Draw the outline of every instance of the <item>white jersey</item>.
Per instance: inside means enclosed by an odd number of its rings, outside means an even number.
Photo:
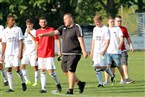
[[[2,40],[2,42],[6,43],[6,45],[5,56],[14,55],[14,56],[18,56],[19,54],[19,40],[23,39],[23,36],[21,28],[17,26],[13,26],[15,27],[9,28],[10,27],[5,28],[3,32],[4,34]]]
[[[103,53],[101,52],[105,49],[106,41],[110,39],[110,36],[108,28],[105,26],[101,26],[103,27],[94,27],[93,32],[93,40],[95,40],[94,49],[94,54],[99,53]]]
[[[36,49],[35,42],[29,34],[27,34],[27,33],[26,31],[24,36],[26,36],[26,33],[27,35],[28,36],[24,38],[25,49],[24,54],[25,55],[31,55],[36,54]],[[36,36],[36,30],[34,29],[29,32],[32,34],[35,38]]]
[[[121,36],[122,38],[123,34],[120,28],[115,26],[111,28],[109,26],[110,36],[110,42],[109,46],[107,50],[107,53],[114,54],[121,54],[121,49],[119,49],[120,39]]]
[[[4,28],[1,24],[0,27],[0,36],[1,40],[3,36],[3,32]],[[1,41],[0,43],[0,53],[1,55],[2,46],[1,45]]]

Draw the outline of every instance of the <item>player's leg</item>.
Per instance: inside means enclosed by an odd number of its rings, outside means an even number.
[[[35,81],[33,85],[31,86],[36,86],[38,82],[39,74],[38,65],[36,59],[36,55],[31,55],[30,58],[30,63],[34,70],[34,77]]]
[[[0,70],[1,70],[4,81],[4,86],[8,86],[8,81],[7,77],[6,70],[3,66],[3,64],[4,63],[0,62]]]
[[[7,76],[9,87],[10,89],[5,92],[14,92],[14,87],[12,75],[12,62],[11,64],[12,57],[10,56],[5,56],[5,66],[7,69]]]
[[[40,93],[46,93],[46,71],[45,62],[44,58],[38,58],[38,65],[39,63],[38,68],[40,70],[40,74],[41,88]]]
[[[18,57],[17,56],[13,56],[13,58],[12,63],[14,68],[17,73],[18,76],[20,77],[22,85],[22,90],[25,91],[27,90],[27,86],[26,86],[24,77],[22,72],[20,68],[20,62],[18,61]]]
[[[49,75],[53,78],[57,88],[58,93],[59,92],[61,92],[62,88],[61,87],[60,80],[59,82],[58,76],[55,70],[56,68],[54,60],[54,58],[46,58],[46,64]]]
[[[113,59],[119,71],[121,79],[120,84],[125,84],[124,73],[121,63],[121,55],[119,54],[114,54],[113,57]]]
[[[98,87],[103,87],[102,78],[102,69],[103,71],[101,64],[101,55],[99,54],[94,54],[93,57],[93,66],[96,72],[96,76],[98,80],[99,84],[98,82]]]
[[[31,83],[31,81],[29,79],[28,72],[26,68],[26,65],[28,65],[30,60],[29,60],[28,56],[24,55],[21,62],[21,67],[20,67],[23,74],[24,78],[26,82],[26,85],[30,85]]]
[[[126,84],[129,84],[135,82],[133,80],[129,78],[129,74],[128,65],[128,56],[127,51],[123,52],[122,53],[121,61],[124,72]]]

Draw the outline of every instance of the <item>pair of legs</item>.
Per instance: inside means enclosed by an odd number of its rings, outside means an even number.
[[[77,66],[78,63],[81,57],[80,55],[64,55],[62,61],[61,66],[62,70],[64,73],[64,74],[68,76],[69,89],[66,94],[73,94],[73,91],[75,83],[77,83],[77,84],[79,87],[79,93],[83,93],[85,85],[85,82],[81,82],[78,78],[75,73]]]
[[[27,73],[26,65],[29,65],[27,64],[22,64],[21,67],[22,72],[25,79],[27,85],[31,84],[31,82],[28,76],[28,71]],[[33,66],[35,74],[34,78],[35,80],[34,84],[31,86],[36,86],[38,82],[39,74],[38,66]]]
[[[114,67],[114,66],[118,68],[121,78],[121,82],[119,83],[123,83],[121,84],[125,83],[124,74],[123,67],[122,69],[121,62],[121,54],[109,54],[108,56],[108,60],[107,60],[110,67]],[[109,76],[106,72],[105,75],[105,83],[108,82]],[[114,74],[115,73],[115,69],[112,69],[112,73]]]
[[[25,91],[26,91],[27,88],[25,82],[24,77],[20,69],[19,63],[18,56],[15,56],[11,55],[9,56],[5,56],[5,66],[7,69],[7,77],[10,89],[6,92],[14,92],[14,89],[12,75],[12,68],[13,66],[18,75],[21,79],[22,85],[22,90]]]
[[[13,91],[14,89],[12,76],[12,67],[7,67],[7,76],[10,89],[6,92],[15,92]],[[26,91],[27,88],[25,83],[24,78],[19,66],[18,66],[14,67],[14,68],[18,75],[21,79],[22,85],[22,90],[25,91]]]
[[[6,71],[4,67],[3,68],[3,64],[4,63],[0,62],[0,70],[1,70],[4,81],[4,86],[8,86],[8,83]]]
[[[31,83],[30,78],[29,80],[28,73],[26,67],[26,65],[31,64],[31,65],[34,69],[35,75],[34,77],[35,81],[33,85],[31,86],[36,86],[38,82],[39,74],[39,72],[36,59],[36,55],[35,54],[31,55],[25,55],[24,53],[21,63],[21,69],[24,77],[27,85],[30,85]]]
[[[55,71],[56,68],[54,62],[54,57],[49,57],[47,58],[38,58],[38,68],[40,69],[41,73],[40,74],[41,86],[42,90],[41,88],[40,93],[46,93],[46,71],[48,71],[49,75],[53,78],[57,88],[58,93],[59,91],[60,93],[62,89],[60,83],[58,79],[57,73]]]
[[[128,84],[134,82],[133,80],[129,79],[128,66],[128,56],[127,51],[123,51],[125,52],[122,52],[121,56],[121,60],[122,68],[120,69],[121,68],[117,68],[119,69],[121,81],[123,80],[123,73],[124,73],[126,84]],[[105,74],[106,77],[105,78],[107,82],[108,77],[109,76]],[[113,66],[112,71],[114,73],[115,73],[115,69]],[[114,63],[113,62],[113,64],[114,64]]]

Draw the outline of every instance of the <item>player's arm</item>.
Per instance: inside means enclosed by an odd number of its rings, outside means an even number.
[[[56,39],[57,46],[58,50],[58,56],[62,56],[61,51],[61,42],[59,37],[58,39]]]
[[[107,40],[106,41],[105,46],[103,51],[102,53],[103,57],[106,52],[108,48],[110,43],[110,39],[109,39]]]
[[[57,30],[56,30],[42,34],[37,35],[40,37],[49,36],[54,36],[59,35],[59,31]]]
[[[18,59],[21,60],[22,56],[22,43],[23,45],[22,40],[21,38],[19,41],[19,54]]]
[[[2,55],[1,59],[2,57],[1,61],[4,62],[4,55],[6,47],[6,43],[4,42],[2,42]]]
[[[123,42],[123,36],[120,36],[119,38],[120,42],[119,45],[119,49],[121,49]]]
[[[130,51],[133,52],[134,52],[134,50],[132,42],[130,37],[126,38],[126,39],[130,47]]]
[[[86,51],[84,41],[83,37],[78,37],[79,42],[83,53],[84,58],[87,58],[88,57],[88,53]]]
[[[35,41],[35,37],[29,32],[28,34],[29,34],[34,41]]]
[[[35,42],[36,48],[36,61],[38,58],[38,41]]]
[[[90,57],[93,58],[94,49],[95,41],[93,38],[91,45]]]

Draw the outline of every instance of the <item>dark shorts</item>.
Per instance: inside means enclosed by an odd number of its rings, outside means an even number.
[[[81,55],[64,55],[62,59],[61,66],[63,72],[69,72],[67,71],[74,72],[75,72],[77,67],[77,65],[81,57]]]
[[[122,54],[121,60],[121,64],[124,65],[128,65],[128,56],[127,51],[126,51],[122,52],[121,56]]]

